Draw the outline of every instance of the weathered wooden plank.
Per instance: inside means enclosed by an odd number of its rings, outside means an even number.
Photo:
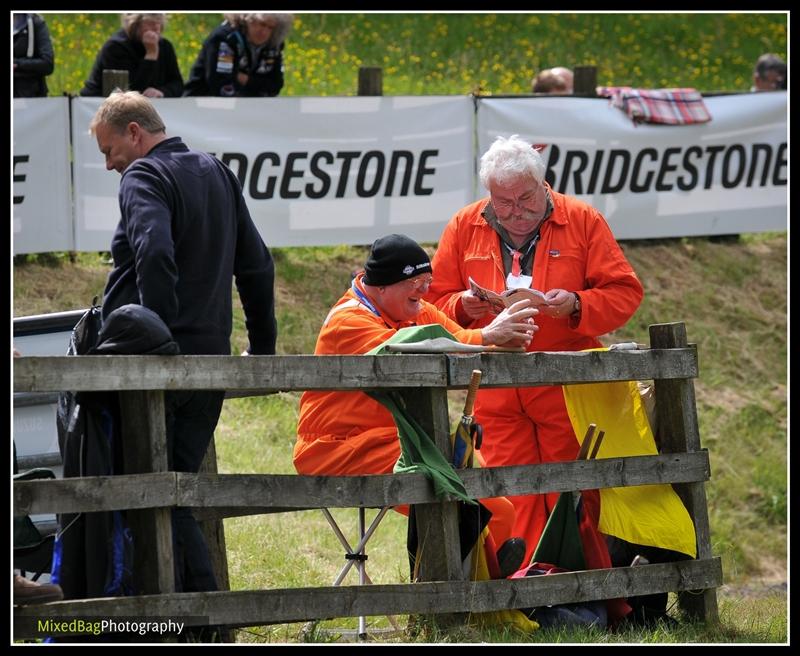
[[[430,503],[436,499],[430,482],[422,474],[402,474],[356,477],[315,477],[284,475],[224,475],[214,478],[179,474],[180,503],[188,506],[253,507],[273,505],[282,509],[305,509],[311,507],[381,507],[389,505]],[[632,457],[467,470],[458,472],[469,494],[476,498],[570,490],[664,483],[674,480],[707,480],[709,470],[708,455],[705,451],[692,454],[677,454]]]
[[[469,494],[477,498],[549,492],[561,492],[577,489],[591,489],[667,483],[674,481],[699,481],[708,480],[710,473],[707,451],[693,454],[675,454],[652,456],[637,456],[591,460],[468,470],[461,475]]]
[[[167,441],[165,418],[164,392],[160,390],[150,391],[128,391],[120,393],[120,401],[124,474],[134,474],[156,472],[166,472],[168,468]],[[155,508],[146,510],[132,510],[127,513],[126,518],[136,545],[134,552],[134,576],[140,590],[146,594],[173,592],[175,588],[171,512],[171,508]]]
[[[445,356],[431,355],[422,357],[409,355],[381,356],[318,356],[312,355],[235,357],[202,355],[156,356],[138,356],[18,357],[14,369],[14,391],[105,390],[154,390],[158,389],[259,390],[267,392],[281,390],[394,388],[445,385],[447,377]]]
[[[258,474],[210,474],[167,473],[145,475],[139,483],[133,476],[93,477],[60,480],[14,481],[14,506],[17,513],[75,512],[180,505],[194,508],[196,516],[213,517],[288,511],[322,507],[371,507],[431,503],[436,500],[431,483],[421,474],[395,474],[354,477],[324,477]],[[709,475],[708,453],[703,451],[690,454],[671,454],[468,470],[458,472],[469,494],[476,498],[607,487],[707,480]],[[210,513],[207,508],[226,508],[228,513]]]
[[[272,590],[175,594],[59,602],[35,606],[15,607],[15,639],[32,637],[36,619],[86,617],[161,617],[198,624],[206,617],[209,623],[239,627],[343,617],[370,616],[393,614],[430,614],[491,611],[507,608],[519,608],[675,591],[712,588],[723,584],[720,558],[651,565],[564,573],[545,576],[477,582],[456,581]]]
[[[661,450],[665,453],[688,453],[697,452],[701,449],[693,380],[663,380],[656,378],[655,383],[656,408]],[[698,558],[708,558],[712,556],[710,530],[705,489],[702,483],[675,484],[676,491],[682,500],[694,522],[696,534]],[[708,621],[718,621],[718,608],[715,590],[710,590],[698,595],[682,594],[679,599],[679,604],[690,616],[702,618]],[[650,325],[649,330],[652,347],[661,349],[686,348],[688,344],[685,325],[680,323]]]
[[[198,517],[197,513],[193,511],[194,516],[198,521],[200,529],[206,541],[217,585],[217,589],[223,591],[230,591],[230,586],[227,553],[224,526],[221,516]],[[215,439],[213,435],[200,468],[200,472],[214,475],[218,473]],[[219,636],[221,643],[235,643],[235,637],[233,631],[229,629],[220,629]]]
[[[456,502],[419,504],[415,506],[416,525],[418,538],[417,581],[443,580],[459,580],[463,577],[461,563],[458,524],[458,511]],[[420,425],[449,462],[451,452],[450,439],[450,424],[447,407],[447,397],[445,388],[423,389],[404,390],[400,393],[409,413]]]
[[[13,488],[14,515],[53,513],[67,513],[150,508],[174,505],[178,502],[177,472],[162,472],[146,474],[56,479],[37,481],[15,481]],[[30,485],[29,483],[50,483],[46,486]]]
[[[164,393],[158,389],[154,391],[130,391],[120,394],[120,405],[122,425],[123,457],[126,474],[153,472],[163,472],[168,470],[167,441],[165,419]]]
[[[686,378],[692,378],[698,375],[696,350],[687,348],[664,350],[628,350],[573,352],[533,352],[524,354],[498,353],[448,356],[449,370],[448,388],[466,388],[473,369],[480,369],[483,373],[480,387],[532,386],[634,380]]]
[[[92,391],[103,390],[193,389],[256,390],[263,392],[315,389],[347,389],[438,387],[466,387],[473,367],[484,371],[482,387],[559,384],[621,380],[668,379],[697,376],[696,351],[685,349],[589,352],[504,353],[462,356],[428,354],[381,356],[319,356],[311,355],[235,357],[231,356],[34,356],[17,358],[14,369],[14,391],[19,392],[59,391],[64,389]]]
[[[205,538],[219,590],[230,590],[225,536],[223,523],[220,518],[207,517],[199,522],[200,528]],[[216,439],[212,438],[205,457],[200,468],[200,472],[216,476],[218,472],[215,442]]]

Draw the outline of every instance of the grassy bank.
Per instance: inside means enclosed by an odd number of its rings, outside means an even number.
[[[657,641],[771,642],[785,639],[785,591],[787,556],[787,235],[744,235],[739,242],[716,242],[701,238],[622,243],[626,253],[643,281],[647,296],[628,326],[603,340],[648,342],[648,324],[683,320],[690,341],[698,344],[701,373],[695,384],[702,444],[709,449],[713,477],[707,485],[713,552],[722,557],[725,582],[732,587],[721,595],[727,617],[718,631],[699,627]],[[231,519],[225,521],[233,589],[329,585],[340,568],[341,550],[319,511]],[[347,285],[351,271],[362,264],[367,253],[364,247],[275,248],[279,353],[311,353],[322,318]],[[293,473],[291,462],[299,394],[282,393],[268,397],[239,399],[226,402],[216,437],[220,470],[227,473]],[[86,307],[93,296],[102,292],[108,267],[97,254],[80,254],[72,264],[67,256],[34,256],[14,269],[14,315],[19,316]],[[370,572],[376,583],[408,581],[405,553],[405,519],[391,512],[376,535]],[[299,625],[242,631],[240,640],[274,641],[295,640]],[[233,353],[240,352],[245,345],[241,310],[236,311]],[[355,527],[355,511],[339,511],[347,526]],[[776,612],[753,624],[757,612],[763,614],[765,601]],[[748,609],[749,629],[740,625],[742,608]],[[598,637],[590,634],[570,640],[592,642]],[[606,637],[606,641],[626,641],[624,636]],[[512,638],[496,635],[489,640],[501,641]],[[749,590],[746,596],[737,596],[738,589]]]
[[[298,13],[284,54],[286,83],[281,95],[298,96],[356,95],[359,66],[382,66],[385,95],[510,94],[529,93],[531,77],[541,68],[556,66],[597,65],[599,84],[644,87],[693,87],[703,91],[746,91],[751,87],[752,68],[758,56],[767,51],[787,57],[787,18],[785,13],[684,13],[568,13],[360,14]],[[78,94],[103,43],[120,26],[119,14],[73,13],[45,13],[55,49],[56,69],[48,79],[50,95]],[[208,33],[223,20],[220,13],[171,14],[164,35],[174,45],[184,81]]]

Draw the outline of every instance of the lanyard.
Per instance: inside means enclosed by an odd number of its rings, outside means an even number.
[[[361,303],[369,310],[373,313],[380,318],[382,318],[380,314],[366,295],[359,287],[356,282],[355,277],[351,283],[351,287],[354,293],[358,298]]]

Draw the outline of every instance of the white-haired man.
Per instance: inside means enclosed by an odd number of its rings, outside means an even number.
[[[469,278],[497,293],[511,287],[533,287],[544,291],[548,304],[539,306],[538,330],[527,347],[529,351],[574,351],[603,346],[596,337],[617,329],[628,321],[643,299],[643,288],[600,212],[577,199],[555,192],[545,181],[546,166],[540,152],[515,135],[508,138],[498,137],[481,159],[480,178],[490,195],[459,210],[446,226],[432,262],[437,274],[425,298],[466,328],[482,327],[492,320],[492,306],[470,292]],[[479,458],[489,467],[575,460],[579,448],[560,385],[522,388],[482,389],[478,394],[475,412],[485,431]],[[510,497],[516,508],[515,534],[525,538],[530,558],[558,497],[558,493]],[[589,567],[610,567],[610,560],[601,538],[586,556]],[[597,495],[583,494],[587,511],[596,512],[599,502]]]

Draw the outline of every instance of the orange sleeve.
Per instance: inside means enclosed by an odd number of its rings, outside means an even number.
[[[468,344],[483,345],[483,337],[480,329],[467,329],[462,327],[433,305],[423,301],[423,309],[417,319],[417,324],[420,325],[436,323],[441,325],[459,341]]]
[[[592,337],[608,333],[621,327],[633,316],[640,304],[644,295],[643,286],[613,235],[606,221],[599,212],[594,211],[587,224],[589,246],[586,252],[586,281],[589,287],[584,290],[578,290],[581,300],[581,312],[578,324],[571,326],[577,333]]]
[[[432,261],[433,281],[425,299],[432,303],[449,317],[463,325],[467,325],[471,321],[462,311],[461,295],[466,289],[463,282],[464,277],[460,265],[464,261],[462,244],[459,238],[459,228],[461,215],[459,211],[451,220],[444,229]]]

